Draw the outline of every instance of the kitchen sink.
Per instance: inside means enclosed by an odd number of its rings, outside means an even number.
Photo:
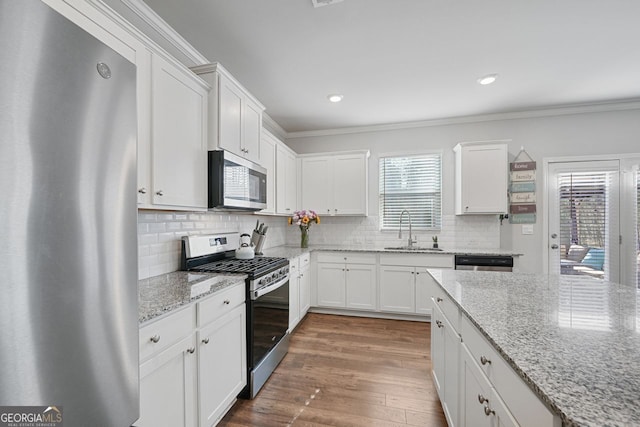
[[[386,247],[383,249],[388,250],[417,251],[442,251],[442,249],[438,248],[427,247],[411,246],[413,247],[405,246],[401,246],[397,247]]]

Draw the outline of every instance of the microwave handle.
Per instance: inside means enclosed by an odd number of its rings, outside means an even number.
[[[258,289],[252,292],[251,296],[251,300],[255,300],[266,294],[276,290],[284,285],[289,281],[288,275],[287,277],[269,285]]]

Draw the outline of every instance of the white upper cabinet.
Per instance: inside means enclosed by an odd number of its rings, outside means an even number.
[[[296,154],[283,144],[277,144],[276,149],[276,212],[279,214],[291,215],[296,209],[297,203],[297,169]],[[311,208],[305,207],[305,209],[313,209]]]
[[[358,151],[356,152],[332,153],[325,153],[318,155],[301,155],[301,165],[302,187],[305,191],[301,193],[301,205],[308,209],[313,209],[321,215],[368,215],[368,165],[369,151]]]
[[[191,68],[195,73],[199,75],[213,87],[209,99],[209,149],[224,149],[257,163],[260,159],[260,143],[262,128],[262,114],[265,107],[247,91],[241,84],[218,63],[214,63]]]
[[[455,211],[457,215],[466,214],[501,214],[507,212],[508,160],[508,147],[506,142],[501,141],[493,142],[469,143],[460,143],[454,148],[456,164],[455,177]]]
[[[267,170],[267,197],[266,201],[267,207],[259,212],[265,214],[276,214],[276,147],[279,142],[271,133],[263,129],[260,142],[260,158],[258,163]]]
[[[152,61],[151,144],[152,148],[151,165],[152,182],[151,195],[152,204],[180,208],[207,209],[207,180],[206,131],[208,87],[187,69],[183,69],[158,55],[154,55]]]

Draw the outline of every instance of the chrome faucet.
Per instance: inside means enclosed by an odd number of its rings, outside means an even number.
[[[408,248],[412,248],[414,243],[417,243],[417,240],[413,240],[412,237],[412,225],[411,216],[409,211],[405,209],[401,212],[400,217],[399,235],[398,236],[399,239],[402,239],[402,223],[403,217],[405,213],[408,215],[409,221],[409,231],[408,244]]]

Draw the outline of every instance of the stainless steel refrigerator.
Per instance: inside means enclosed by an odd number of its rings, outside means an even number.
[[[138,417],[137,224],[136,191],[136,115],[135,66],[39,0],[0,0],[0,406],[54,406],[62,412],[64,426],[130,426]]]

